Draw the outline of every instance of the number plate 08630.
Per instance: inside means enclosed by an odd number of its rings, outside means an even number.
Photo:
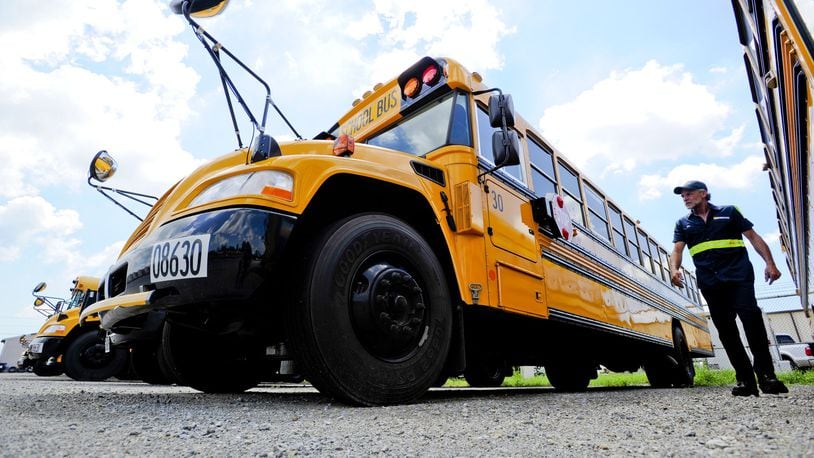
[[[170,280],[207,277],[207,265],[210,234],[183,237],[167,240],[153,245],[151,252],[150,281],[153,282]]]

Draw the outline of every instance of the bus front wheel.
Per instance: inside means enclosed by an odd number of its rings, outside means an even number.
[[[76,337],[68,346],[63,357],[63,361],[65,374],[75,380],[82,381],[100,381],[119,374],[127,367],[127,352],[123,349],[114,347],[108,352],[105,348],[105,335],[97,330],[92,330]]]
[[[411,402],[423,395],[441,375],[450,344],[452,331],[451,304],[443,270],[430,245],[414,230],[401,220],[382,214],[364,214],[338,221],[322,233],[303,266],[303,283],[299,298],[293,301],[288,314],[290,335],[298,366],[303,368],[307,379],[323,393],[349,403],[363,405],[381,405]]]

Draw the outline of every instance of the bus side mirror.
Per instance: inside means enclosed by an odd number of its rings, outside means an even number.
[[[501,94],[490,96],[488,106],[490,125],[494,128],[512,128],[515,124],[515,117],[512,96],[508,94]],[[505,117],[505,126],[503,121]]]
[[[37,307],[42,306],[45,302],[44,300],[40,298],[36,298],[34,302],[34,307]]]
[[[44,282],[39,282],[34,288],[32,292],[32,294],[35,294],[40,292],[44,290],[47,286],[48,285]]]
[[[492,148],[495,166],[498,168],[506,166],[515,165],[519,164],[519,141],[517,133],[514,131],[503,132],[505,131],[494,131],[492,138]]]
[[[90,164],[89,171],[89,176],[94,179],[100,182],[103,182],[113,176],[117,170],[117,161],[106,151],[101,149],[93,158]]]
[[[176,14],[184,14],[184,4],[189,2],[189,12],[190,16],[200,18],[211,17],[221,13],[223,9],[227,6],[229,0],[172,0],[170,5],[171,10]]]

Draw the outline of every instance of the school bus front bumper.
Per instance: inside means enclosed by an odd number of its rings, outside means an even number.
[[[110,312],[114,311],[114,316],[117,314],[130,315],[131,309],[134,307],[150,306],[150,298],[156,291],[148,291],[146,292],[138,293],[119,296],[102,300],[95,303],[83,310],[80,316],[80,324],[84,324],[86,320],[92,317],[98,317],[102,318],[102,327],[106,327],[104,317]]]
[[[185,217],[163,224],[117,261],[105,275],[101,300],[83,310],[80,317],[83,322],[94,316],[100,317],[102,328],[114,334],[127,335],[134,340],[151,339],[160,328],[166,313],[181,314],[216,309],[221,311],[238,313],[258,292],[267,290],[280,272],[282,254],[297,220],[296,216],[269,209],[259,208],[236,207],[213,210]]]

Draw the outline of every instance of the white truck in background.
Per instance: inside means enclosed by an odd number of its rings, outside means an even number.
[[[777,333],[775,337],[777,344],[777,349],[782,359],[789,362],[792,369],[809,369],[814,368],[814,342],[802,343],[797,343],[793,337],[789,334]]]
[[[0,341],[2,344],[2,350],[0,350],[0,372],[18,372],[18,361],[36,335],[36,333],[33,334],[27,334],[5,338]]]

